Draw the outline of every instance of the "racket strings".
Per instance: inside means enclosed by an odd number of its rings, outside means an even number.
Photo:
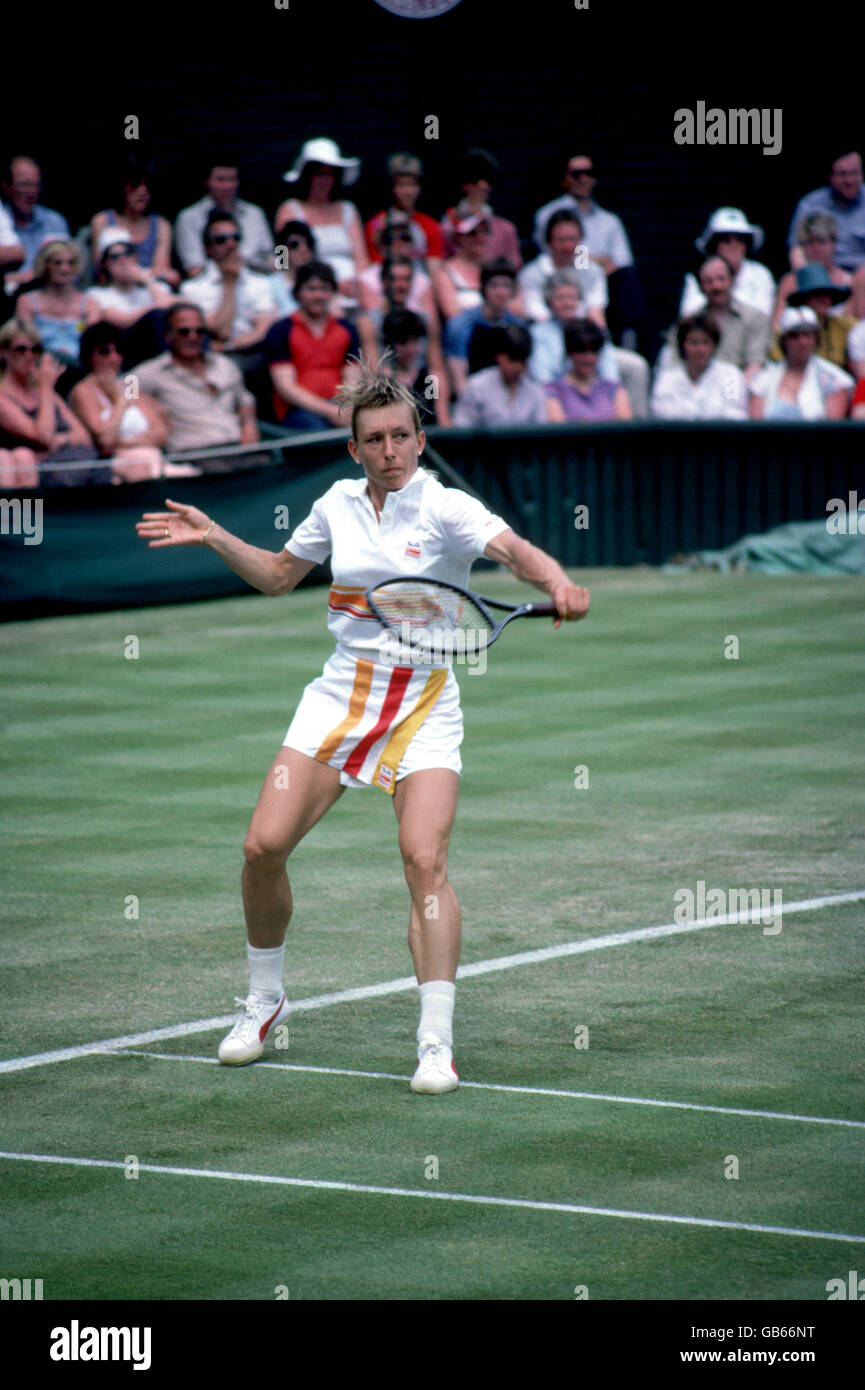
[[[375,590],[371,597],[382,618],[393,628],[405,631],[411,641],[421,634],[445,636],[454,633],[477,634],[478,644],[483,644],[487,634],[492,631],[492,624],[486,614],[468,597],[453,590],[441,587],[431,581],[412,581],[382,586]]]

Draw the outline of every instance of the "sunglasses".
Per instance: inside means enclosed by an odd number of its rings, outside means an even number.
[[[31,344],[16,344],[11,347],[11,351],[18,355],[32,354],[35,356],[41,356],[43,353],[43,348],[40,346],[35,346]]]
[[[204,337],[206,330],[202,328],[194,327],[181,327],[174,330],[175,334],[180,337]]]
[[[219,234],[209,237],[209,243],[215,245],[221,245],[230,242],[239,242],[241,238],[239,233],[233,233],[229,234]]]
[[[567,172],[570,177],[579,177],[584,175],[589,176],[593,176],[594,172],[593,168],[568,168]]]
[[[134,253],[129,249],[119,249],[115,251],[107,253],[104,258],[107,261],[114,261],[131,257]]]

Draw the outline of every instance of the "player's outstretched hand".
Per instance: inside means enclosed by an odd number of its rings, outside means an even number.
[[[559,616],[554,621],[554,628],[560,627],[562,620],[571,621],[579,620],[587,614],[590,604],[589,590],[571,583],[555,585],[550,591],[550,599],[555,605]]]
[[[136,531],[141,538],[148,540],[150,548],[196,544],[202,544],[206,533],[210,527],[212,521],[205,513],[194,507],[180,504],[166,498],[166,506],[172,510],[161,513],[145,513],[140,521],[136,522]]]

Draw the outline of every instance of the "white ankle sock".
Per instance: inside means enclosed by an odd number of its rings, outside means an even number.
[[[444,1043],[449,1047],[453,1047],[453,1031],[452,1027],[455,998],[455,984],[444,980],[434,980],[418,986],[421,1006],[421,1016],[416,1035],[418,1042],[433,1039]]]
[[[255,993],[267,1001],[278,1002],[283,992],[282,977],[285,949],[285,945],[270,949],[259,949],[247,944],[247,952],[250,976],[250,993]]]

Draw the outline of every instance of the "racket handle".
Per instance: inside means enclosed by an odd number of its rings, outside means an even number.
[[[558,616],[558,611],[554,603],[543,603],[533,604],[523,616],[540,617]]]

